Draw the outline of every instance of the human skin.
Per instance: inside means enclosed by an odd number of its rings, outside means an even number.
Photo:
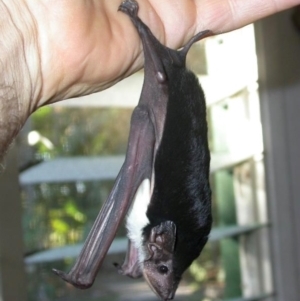
[[[31,113],[41,106],[68,98],[89,94],[105,89],[140,69],[143,65],[143,56],[141,42],[128,17],[117,11],[120,0],[18,0],[0,0],[0,24],[1,28],[0,59],[0,159]],[[139,15],[161,42],[171,48],[175,49],[180,47],[199,31],[209,29],[215,34],[231,31],[269,15],[300,4],[300,0],[162,0],[139,0]]]

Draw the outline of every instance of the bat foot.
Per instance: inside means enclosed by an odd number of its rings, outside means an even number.
[[[86,289],[92,286],[93,282],[80,279],[75,279],[75,277],[71,276],[73,275],[69,273],[69,274],[66,273],[56,269],[52,269],[53,273],[55,274],[61,278],[65,281],[69,283],[78,288],[82,289]]]
[[[128,15],[132,18],[136,18],[137,16],[139,7],[137,2],[134,0],[126,0],[122,2],[118,10],[123,12]]]

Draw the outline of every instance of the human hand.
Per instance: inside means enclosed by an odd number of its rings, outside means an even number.
[[[38,34],[39,58],[41,63],[42,89],[38,95],[36,107],[52,102],[75,96],[87,94],[102,90],[133,73],[143,66],[143,57],[141,43],[136,32],[127,16],[117,11],[120,0],[101,1],[97,0],[86,1],[82,0],[55,0],[53,1],[27,1],[30,9],[35,20]],[[299,0],[242,0],[196,0],[192,1],[178,0],[140,0],[140,8],[139,15],[159,39],[164,44],[172,48],[179,48],[196,33],[208,28],[216,34],[233,30],[269,15],[297,4]]]
[[[117,11],[121,0],[41,0],[37,1],[27,0],[0,0],[0,24],[1,28],[0,65],[2,67],[0,81],[0,156],[32,112],[43,105],[68,98],[93,93],[105,89],[143,67],[142,45],[136,31],[127,16]],[[164,44],[174,49],[180,47],[199,31],[209,29],[216,34],[233,30],[269,15],[299,4],[299,0],[195,0],[191,1],[181,0],[139,0],[139,16],[151,29],[155,36]]]

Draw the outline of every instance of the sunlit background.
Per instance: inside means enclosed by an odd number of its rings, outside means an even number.
[[[120,229],[93,287],[89,290],[81,291],[62,281],[51,272],[52,268],[69,271],[102,205],[109,193],[125,156],[131,113],[138,100],[143,80],[142,71],[104,92],[77,99],[73,99],[40,109],[31,117],[19,138],[20,178],[22,193],[24,242],[26,255],[25,259],[28,284],[28,301],[47,301],[142,300],[158,300],[142,280],[134,280],[118,275],[113,263],[123,261],[127,245],[124,228]],[[258,96],[257,67],[253,26],[248,26],[235,32],[208,38],[194,45],[189,54],[188,66],[197,73],[206,95],[207,103],[207,117],[209,128],[209,142],[212,156],[211,169],[211,184],[213,192],[213,205],[214,227],[209,242],[200,256],[187,271],[177,293],[177,300],[237,300],[241,297],[260,297],[271,292],[271,274],[268,245],[265,240],[268,223],[267,219],[263,156],[263,148]]]

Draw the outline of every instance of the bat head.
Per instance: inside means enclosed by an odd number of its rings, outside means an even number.
[[[174,250],[176,238],[176,227],[174,223],[170,221],[166,221],[151,229],[149,240],[146,242],[145,247],[146,258],[143,263],[143,274],[151,289],[163,300],[170,300],[174,298],[175,292],[178,286],[179,280],[176,279],[174,271]]]

